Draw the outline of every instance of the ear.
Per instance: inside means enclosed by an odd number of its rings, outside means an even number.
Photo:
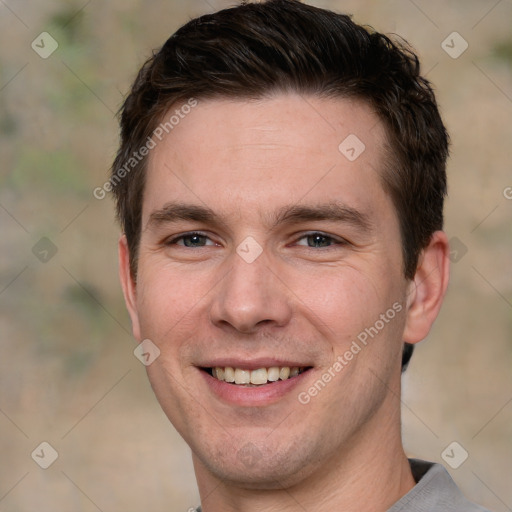
[[[140,325],[138,315],[136,296],[136,286],[131,274],[130,267],[128,242],[124,234],[120,238],[118,244],[119,275],[127,308],[131,318],[133,335],[137,341],[141,341],[140,330]]]
[[[407,302],[406,323],[403,340],[409,343],[416,343],[424,339],[428,334],[439,312],[449,282],[449,246],[446,234],[442,231],[435,231],[432,236],[429,245],[422,251],[414,278],[410,284]]]

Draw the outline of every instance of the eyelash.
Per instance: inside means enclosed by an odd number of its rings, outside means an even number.
[[[342,239],[338,239],[332,236],[325,234],[322,232],[313,231],[304,234],[296,240],[298,241],[309,237],[319,236],[323,238],[331,241],[340,246],[348,245],[347,241]],[[209,238],[206,234],[198,231],[191,232],[185,233],[164,242],[165,245],[168,246],[177,245],[178,241],[196,236],[202,237]],[[332,248],[332,246],[324,247],[312,247],[306,246],[306,248],[315,250],[322,249],[326,250]],[[187,246],[181,246],[185,248]]]

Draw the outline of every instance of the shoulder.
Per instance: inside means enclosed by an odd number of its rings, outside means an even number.
[[[387,512],[419,512],[427,510],[430,512],[490,512],[490,511],[478,505],[467,500],[453,480],[448,472],[441,464],[415,459],[409,459],[412,473],[416,482],[416,486],[391,507]]]

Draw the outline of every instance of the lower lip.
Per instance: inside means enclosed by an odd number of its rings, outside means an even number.
[[[262,406],[276,403],[289,393],[305,379],[311,370],[307,370],[296,376],[285,380],[281,380],[263,385],[246,387],[247,386],[233,384],[218,380],[205,371],[197,369],[202,375],[210,390],[223,401],[234,405],[251,407],[252,406]]]

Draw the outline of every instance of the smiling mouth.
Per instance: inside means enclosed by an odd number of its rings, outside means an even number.
[[[274,383],[280,380],[284,381],[298,376],[312,367],[276,367],[262,368],[251,370],[229,367],[200,368],[217,380],[235,385],[250,387],[261,386]]]

